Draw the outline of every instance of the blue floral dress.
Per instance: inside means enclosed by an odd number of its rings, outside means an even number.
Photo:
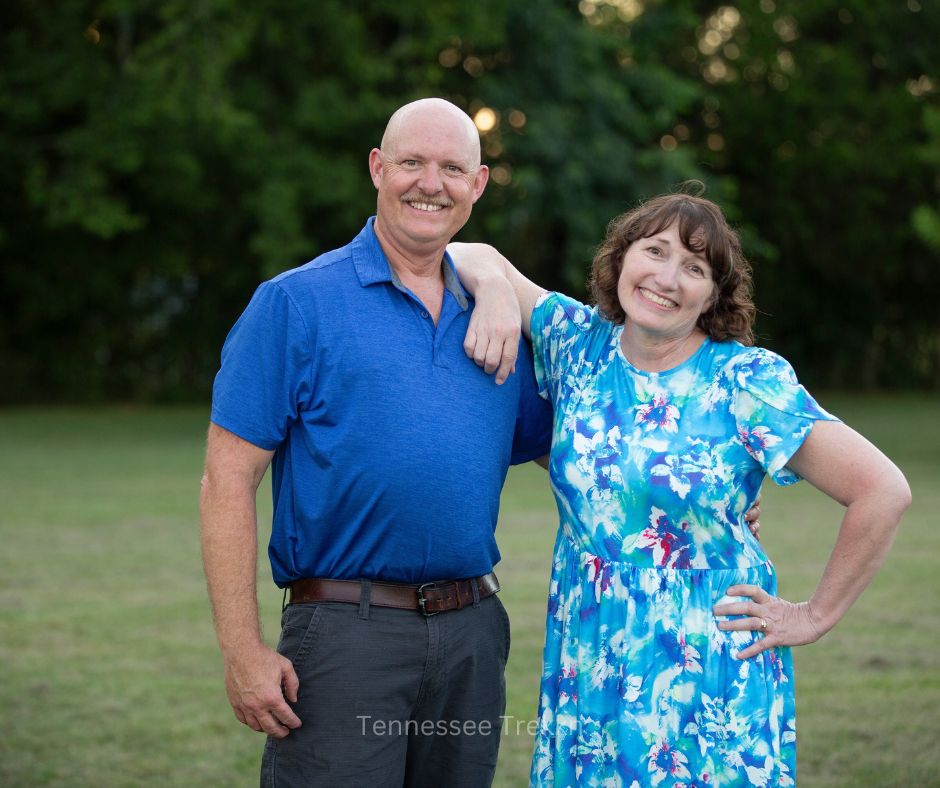
[[[573,299],[551,292],[538,303],[531,321],[539,390],[554,406],[554,434],[549,471],[560,517],[550,584],[546,640],[531,784],[537,786],[789,786],[795,777],[795,724],[792,661],[789,649],[773,649],[743,662],[732,657],[760,635],[719,630],[711,609],[734,583],[752,583],[776,594],[775,569],[743,520],[767,473],[782,486],[799,480],[785,465],[818,419],[833,420],[798,383],[789,364],[772,352],[731,342],[705,341],[692,357],[674,369],[653,374],[634,368],[620,350],[621,329]]]

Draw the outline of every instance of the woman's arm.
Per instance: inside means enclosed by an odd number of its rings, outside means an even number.
[[[755,585],[739,585],[728,588],[727,595],[749,597],[750,601],[720,604],[713,608],[715,615],[743,615],[749,618],[718,622],[721,629],[763,631],[765,636],[736,656],[745,659],[773,647],[800,645],[817,641],[837,623],[867,586],[883,562],[891,546],[902,515],[911,503],[910,489],[901,471],[871,443],[846,425],[836,422],[816,422],[803,444],[787,465],[820,490],[846,507],[837,539],[819,584],[808,602],[794,603],[770,595]]]
[[[520,326],[526,337],[530,338],[530,322],[535,303],[545,290],[529,280],[494,248],[486,244],[466,243],[450,243],[447,248],[462,284],[475,298],[476,303],[464,343],[465,352],[489,373],[497,371],[496,382],[501,384],[514,368],[517,353]]]

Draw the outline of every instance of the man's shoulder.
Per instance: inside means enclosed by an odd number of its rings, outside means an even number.
[[[298,286],[303,287],[311,280],[321,282],[353,273],[352,268],[352,256],[351,245],[347,245],[322,254],[302,265],[282,272],[274,277],[270,281],[288,290]]]
[[[271,284],[276,285],[292,296],[312,296],[326,288],[343,286],[355,282],[356,275],[353,265],[352,243],[319,255],[308,262],[280,273],[270,279]]]

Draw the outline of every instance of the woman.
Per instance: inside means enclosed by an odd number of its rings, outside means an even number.
[[[481,320],[488,303],[506,301],[509,284],[521,308],[523,331],[532,339],[540,390],[554,404],[555,422],[549,472],[560,515],[552,572],[532,785],[791,786],[795,776],[795,727],[791,647],[816,641],[837,623],[868,583],[884,559],[911,494],[902,474],[877,448],[822,409],[798,382],[784,358],[753,345],[750,273],[737,237],[716,205],[699,197],[676,194],[657,198],[613,221],[593,263],[591,283],[596,309],[535,286],[487,246],[453,245],[461,278],[476,298]],[[795,604],[777,597],[774,567],[742,521],[766,474],[783,486],[804,478],[846,507],[836,544],[816,591],[808,601]],[[471,353],[485,359],[485,329],[467,335]]]

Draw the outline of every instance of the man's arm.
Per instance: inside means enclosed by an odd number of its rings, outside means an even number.
[[[254,730],[282,738],[302,723],[285,701],[285,695],[295,703],[299,683],[290,661],[265,645],[261,636],[256,592],[257,528],[255,497],[258,486],[274,453],[259,448],[215,424],[210,424],[205,471],[201,484],[200,509],[203,560],[218,640],[223,658],[227,694],[236,717]]]

